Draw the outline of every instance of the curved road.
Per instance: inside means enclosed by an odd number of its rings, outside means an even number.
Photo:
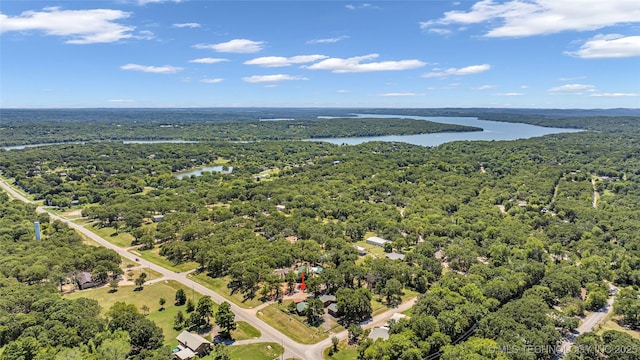
[[[252,314],[251,309],[244,309],[230,302],[232,310],[235,314],[237,320],[245,321],[261,331],[262,335],[258,340],[266,342],[273,342],[281,344],[285,349],[284,357],[308,360],[323,360],[322,353],[323,349],[331,345],[331,337],[315,344],[309,345],[297,343]],[[103,238],[80,225],[48,211],[44,207],[40,206],[35,210],[39,213],[47,213],[52,219],[61,221],[104,247],[114,250],[121,256],[138,263],[142,266],[160,273],[164,279],[176,281],[204,295],[209,295],[217,304],[227,300],[212,290],[188,278],[188,272],[177,273],[139,257],[127,251],[127,249],[116,246]],[[389,310],[374,317],[362,326],[366,328],[383,325],[394,313],[404,311],[410,308],[415,303],[415,298],[402,304],[397,308]],[[0,185],[10,196],[27,203],[33,203],[9,185],[4,180],[0,179]],[[341,340],[346,338],[348,334],[346,330],[333,335]]]

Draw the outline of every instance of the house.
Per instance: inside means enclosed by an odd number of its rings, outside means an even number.
[[[92,278],[92,277],[91,273],[87,272],[80,272],[77,277],[77,282],[79,289],[85,289],[94,287],[98,285]]]
[[[286,206],[284,205],[276,205],[276,210],[279,211],[284,211],[286,208]]]
[[[405,255],[404,254],[396,253],[387,253],[385,254],[386,258],[393,260],[403,260],[405,259]]]
[[[331,303],[327,308],[327,313],[334,317],[339,317],[340,313],[339,312],[338,307],[336,303]]]
[[[354,247],[358,253],[359,256],[365,256],[367,253],[366,249],[364,247],[358,246],[354,246]]]
[[[308,303],[304,301],[303,301],[296,304],[296,310],[299,316],[300,315],[305,315],[306,311],[308,307]]]
[[[390,243],[391,241],[378,237],[373,236],[375,237],[370,237],[366,239],[366,243],[369,244],[381,247],[385,247],[383,246],[387,243]]]
[[[407,318],[407,315],[400,313],[394,313],[387,323],[387,326],[390,326],[392,322],[395,323],[396,323],[405,318]]]
[[[208,354],[211,348],[212,343],[207,340],[203,337],[197,334],[192,333],[187,331],[182,331],[176,338],[179,343],[178,347],[179,351],[173,354],[174,359],[181,360],[187,360],[191,359],[196,356],[202,357]]]
[[[323,304],[324,307],[326,307],[330,305],[331,304],[336,302],[336,297],[333,295],[323,295],[319,297],[319,299]]]
[[[278,268],[273,271],[273,274],[277,275],[283,278],[287,275],[287,273],[291,271],[291,269],[287,268]]]
[[[387,327],[374,327],[368,336],[368,338],[372,339],[374,341],[377,339],[382,338],[380,339],[387,340],[389,337],[389,328]]]
[[[165,215],[153,215],[152,218],[153,222],[156,223],[161,222],[163,220],[164,216]]]

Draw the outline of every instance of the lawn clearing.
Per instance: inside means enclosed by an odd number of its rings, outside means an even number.
[[[262,343],[257,343],[234,346],[230,346],[227,348],[231,359],[236,360],[270,360],[278,358],[284,351],[283,347],[280,344],[272,342],[264,342]]]
[[[338,345],[338,352],[332,353],[331,349],[332,351],[333,346],[329,346],[323,350],[323,359],[332,360],[356,360],[358,357],[358,350],[357,346],[352,346],[348,345],[346,340],[342,340]],[[328,355],[331,353],[333,355]]]
[[[203,273],[198,274],[190,274],[189,277],[193,280],[216,292],[235,304],[243,308],[253,308],[262,304],[262,301],[258,300],[257,296],[251,299],[245,299],[243,294],[236,292],[233,295],[227,285],[229,280],[228,277],[218,278],[213,278]]]
[[[636,331],[628,329],[623,327],[618,324],[615,318],[608,318],[606,322],[599,326],[599,330],[597,332],[598,335],[602,335],[602,333],[608,330],[613,330],[626,333],[630,335],[635,338],[640,340],[640,331]]]
[[[180,287],[184,290],[188,298],[195,296],[194,305],[202,295],[194,292],[190,289],[175,281],[162,281],[151,285],[144,286],[141,291],[135,291],[135,286],[120,286],[116,292],[111,293],[108,286],[99,288],[76,291],[72,293],[63,295],[65,298],[74,299],[82,297],[96,300],[102,308],[102,314],[106,313],[115,302],[124,302],[130,304],[134,304],[142,314],[141,307],[145,305],[150,308],[148,318],[153,321],[162,328],[165,339],[165,344],[176,347],[177,343],[176,337],[181,331],[173,330],[173,320],[178,311],[182,310],[185,316],[189,316],[186,313],[186,305],[180,306],[174,306],[175,293]],[[165,310],[160,311],[159,299],[163,297],[166,301],[164,306]],[[214,311],[218,308],[214,306]]]
[[[281,305],[274,303],[257,312],[257,317],[261,319],[293,340],[303,344],[313,344],[325,339],[330,335],[323,331],[321,327],[311,327],[304,323],[304,318],[296,315],[289,314],[286,308],[287,300]]]
[[[85,227],[89,230],[100,236],[111,243],[117,246],[125,248],[130,247],[132,242],[134,238],[130,233],[122,232],[116,233],[115,228],[111,227],[101,227],[93,225]]]
[[[231,334],[232,339],[237,340],[242,340],[253,339],[261,337],[261,332],[257,329],[248,323],[244,321],[236,321],[237,326],[236,330],[232,331]]]
[[[159,248],[155,248],[150,250],[141,250],[137,249],[128,251],[140,257],[162,267],[166,268],[175,272],[182,272],[192,270],[198,268],[198,263],[194,262],[188,262],[177,264],[175,264],[169,260],[159,254]]]

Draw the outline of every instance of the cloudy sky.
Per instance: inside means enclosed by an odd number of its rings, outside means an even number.
[[[506,107],[585,108],[640,107],[640,0],[508,0],[343,2],[339,1],[195,1],[185,0],[41,1],[3,0],[0,10],[0,107],[217,107],[221,106],[388,107]]]

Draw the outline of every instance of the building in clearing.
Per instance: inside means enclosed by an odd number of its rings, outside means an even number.
[[[328,307],[331,304],[336,302],[336,297],[333,295],[323,295],[319,297],[319,299],[323,304],[324,307]]]
[[[354,247],[360,256],[365,256],[367,253],[366,249],[364,247],[358,246],[354,246]]]
[[[339,312],[338,307],[336,303],[331,303],[327,308],[327,313],[334,317],[339,317],[340,313]]]
[[[296,310],[299,316],[305,315],[308,308],[308,303],[304,301],[296,304]]]
[[[156,223],[161,222],[163,220],[164,216],[165,215],[153,215],[152,218],[153,222]]]
[[[210,342],[201,336],[187,331],[184,331],[175,338],[179,341],[178,349],[179,351],[174,353],[173,358],[177,360],[189,360],[196,356],[202,357],[208,354],[211,348],[211,342]]]
[[[377,339],[382,338],[380,339],[387,340],[389,337],[389,328],[387,327],[376,327],[374,328],[373,328],[368,337],[374,341]]]
[[[91,273],[87,272],[80,272],[77,277],[77,283],[80,290],[94,287],[98,285],[93,279]]]
[[[390,243],[391,241],[378,237],[374,236],[366,239],[366,243],[368,244],[378,246],[383,248],[386,243]]]
[[[403,260],[405,259],[405,255],[404,254],[396,253],[387,253],[385,254],[386,258],[393,260]]]

